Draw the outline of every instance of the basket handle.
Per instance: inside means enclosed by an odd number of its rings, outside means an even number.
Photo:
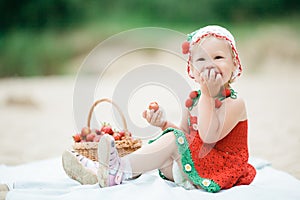
[[[99,104],[103,102],[107,102],[110,103],[116,108],[122,119],[123,127],[125,132],[128,132],[127,125],[124,115],[118,105],[114,103],[111,99],[105,98],[101,99],[100,99],[94,102],[90,109],[87,122],[87,127],[90,128],[90,124],[93,112],[95,107]]]

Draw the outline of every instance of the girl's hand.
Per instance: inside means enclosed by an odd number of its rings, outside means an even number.
[[[200,75],[200,84],[202,88],[203,92],[212,97],[213,97],[217,96],[220,90],[223,85],[222,76],[217,70],[216,68],[206,68]]]
[[[154,109],[149,110],[145,110],[142,114],[143,118],[145,118],[149,124],[162,128],[164,125],[166,121],[165,119],[165,115],[164,111],[160,108],[156,111],[152,110]]]

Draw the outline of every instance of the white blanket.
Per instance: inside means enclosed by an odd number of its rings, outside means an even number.
[[[126,182],[121,185],[108,188],[99,188],[97,184],[93,185],[81,185],[77,182],[69,178],[64,172],[61,163],[61,158],[47,160],[16,166],[10,166],[0,165],[0,183],[5,183],[14,184],[14,189],[7,194],[6,200],[47,200],[51,199],[58,200],[83,200],[97,200],[101,199],[106,200],[124,200],[128,199],[132,200],[136,199],[151,200],[161,199],[165,200],[184,199],[192,200],[209,199],[231,200],[236,199],[270,199],[274,200],[279,199],[300,199],[300,181],[287,173],[274,169],[265,161],[258,159],[250,159],[250,162],[257,168],[257,174],[252,184],[243,186],[237,186],[227,190],[223,190],[218,193],[208,193],[202,190],[186,190],[173,184],[173,183],[163,180],[157,175],[157,171],[153,171],[143,175],[138,179]]]

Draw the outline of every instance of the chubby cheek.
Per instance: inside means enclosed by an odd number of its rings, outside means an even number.
[[[229,72],[224,74],[223,74],[222,78],[223,84],[227,83],[230,79],[231,78],[231,74],[233,73]]]
[[[200,80],[200,72],[196,70],[193,68],[192,67],[192,71],[191,69],[193,75],[196,82],[199,82]]]
[[[222,73],[222,77],[223,81],[224,84],[228,82],[231,78],[232,74],[234,70],[234,67],[228,67],[232,65],[233,64],[228,64],[224,66],[221,66],[222,70],[221,68]]]

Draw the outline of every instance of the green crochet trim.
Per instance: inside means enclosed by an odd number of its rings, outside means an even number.
[[[180,130],[172,128],[167,128],[158,138],[151,140],[148,142],[149,144],[155,141],[165,134],[169,132],[173,132],[176,138],[176,142],[178,149],[178,151],[181,156],[181,161],[183,170],[192,182],[196,185],[198,185],[205,190],[209,192],[217,192],[221,189],[219,185],[212,180],[203,178],[199,176],[199,175],[195,168],[189,148],[189,145],[185,136],[183,132]],[[166,177],[160,172],[161,177],[165,179]]]
[[[187,41],[190,42],[191,42],[191,41],[193,37],[198,31],[199,30],[195,31],[187,35]]]
[[[165,176],[164,175],[161,171],[162,170],[158,170],[159,174],[160,177],[165,180],[170,180]]]

